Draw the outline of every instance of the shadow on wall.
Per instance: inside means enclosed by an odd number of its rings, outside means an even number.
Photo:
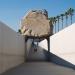
[[[44,53],[48,60],[48,61],[58,65],[63,66],[69,68],[71,68],[75,70],[75,65],[59,57],[54,54],[49,52],[45,50],[44,49]]]

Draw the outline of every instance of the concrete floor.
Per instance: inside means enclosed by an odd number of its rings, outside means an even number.
[[[57,65],[49,62],[29,62],[25,63],[19,66],[14,68],[15,69],[12,69],[2,74],[3,75],[75,75],[75,70],[73,70],[69,68],[67,68],[60,66]]]

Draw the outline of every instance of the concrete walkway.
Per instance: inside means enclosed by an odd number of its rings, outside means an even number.
[[[49,62],[28,62],[26,63],[25,63],[19,66],[4,73],[1,75],[75,75],[75,70],[73,70],[69,68],[67,68],[60,66],[57,65]]]

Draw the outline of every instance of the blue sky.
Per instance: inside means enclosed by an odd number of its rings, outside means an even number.
[[[25,15],[28,10],[33,9],[46,9],[48,11],[49,15],[49,17],[53,16],[57,16],[59,14],[64,12],[68,9],[70,8],[70,7],[75,9],[75,0],[0,0],[0,21],[4,22],[5,23],[10,27],[16,31],[18,31],[18,30],[20,27],[20,21],[24,15]]]

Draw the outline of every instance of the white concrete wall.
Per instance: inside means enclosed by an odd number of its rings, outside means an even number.
[[[75,65],[75,23],[70,26],[64,29],[52,36],[51,35],[50,42],[50,51],[54,54],[63,59]],[[40,45],[42,47],[46,49],[47,51],[47,44],[46,40],[45,40],[41,42]]]
[[[7,70],[20,64],[23,63],[25,58],[24,59],[25,53],[25,44],[24,37],[22,36],[18,33],[14,31],[3,23],[1,21],[0,23],[0,73],[5,72]]]

